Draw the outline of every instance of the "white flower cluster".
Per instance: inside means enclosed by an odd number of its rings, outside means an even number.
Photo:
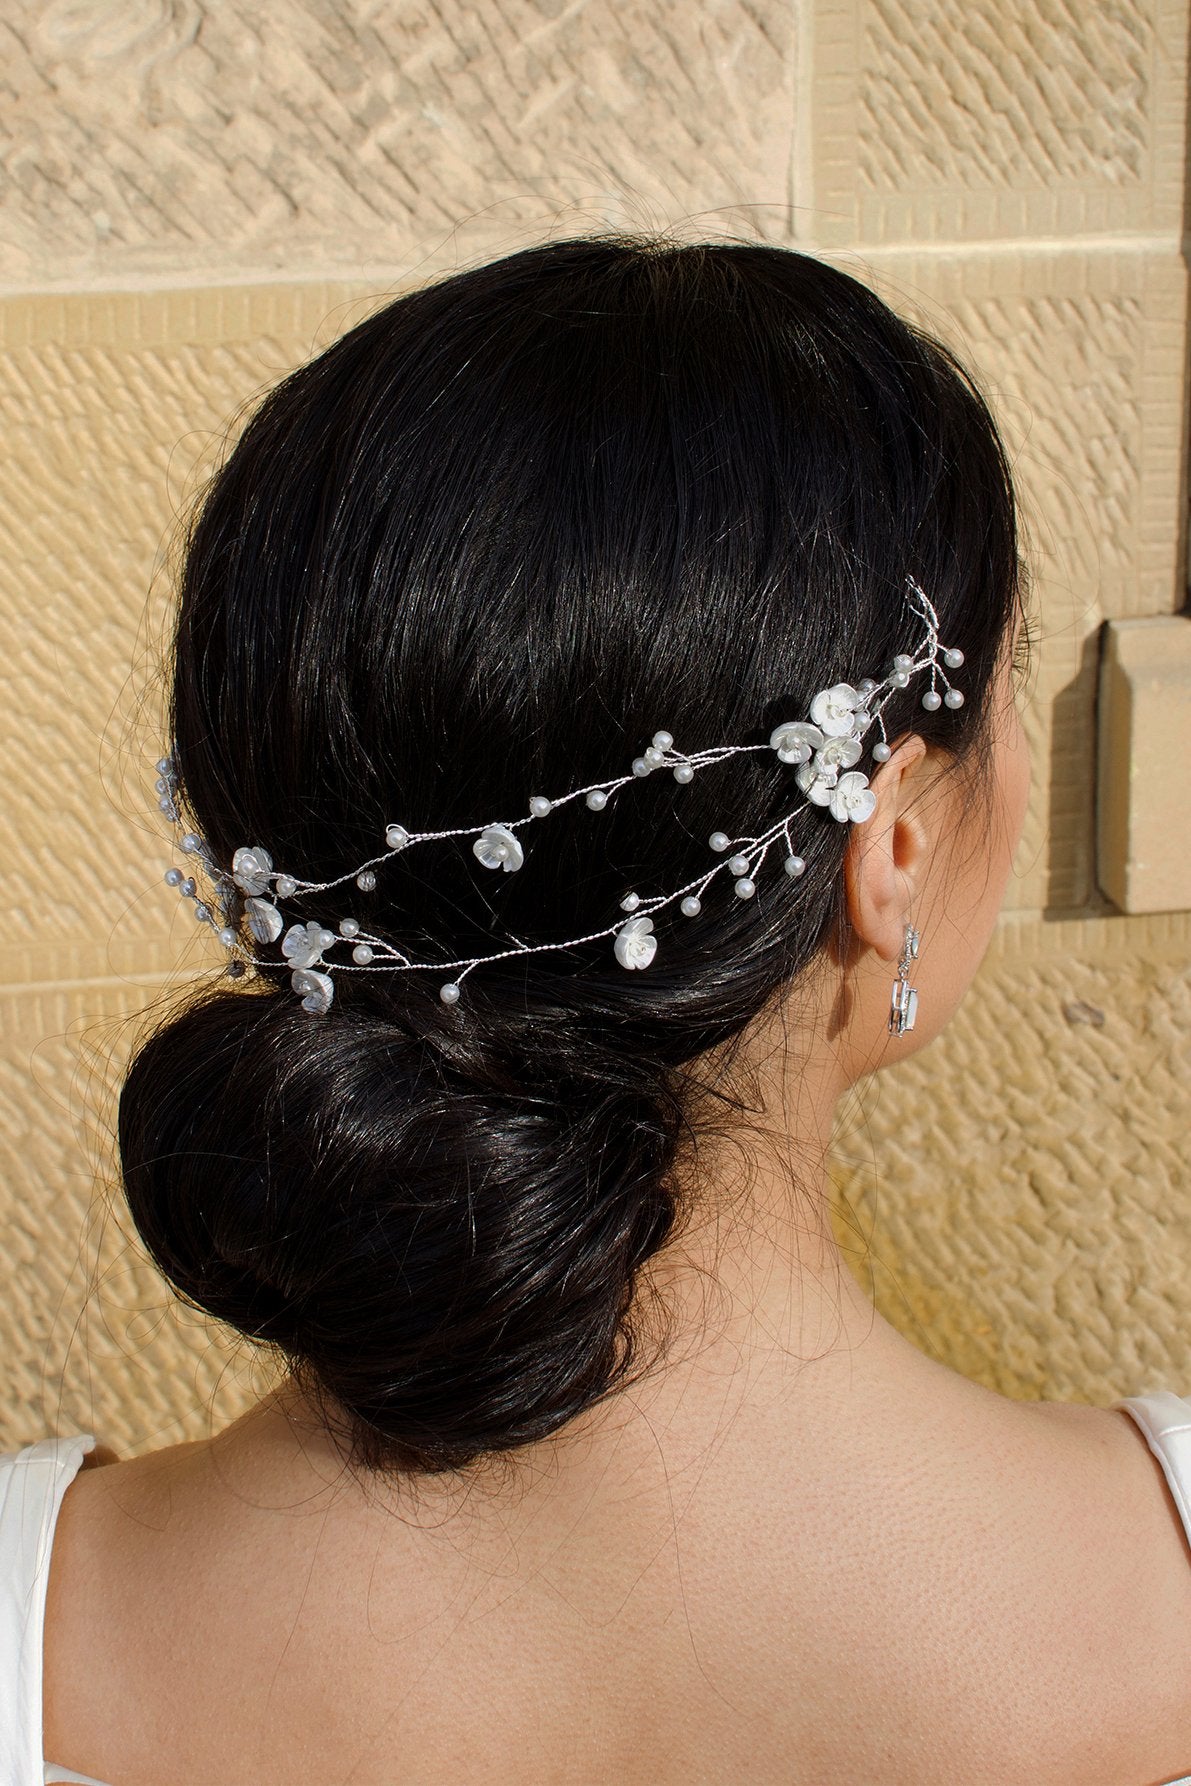
[[[532,796],[527,819],[414,834],[395,822],[386,827],[387,852],[326,883],[308,882],[274,870],[271,854],[260,844],[236,848],[229,877],[210,860],[204,840],[191,831],[181,839],[182,850],[200,855],[220,885],[224,922],[217,935],[228,950],[238,950],[239,938],[231,920],[234,887],[243,896],[246,925],[256,942],[272,945],[278,938],[304,1009],[320,1014],[329,1010],[335,990],[324,952],[342,939],[353,941],[353,971],[464,968],[464,972],[440,985],[440,998],[449,1005],[458,1002],[461,981],[474,966],[514,955],[573,947],[614,933],[614,955],[622,967],[637,970],[650,966],[658,947],[651,914],[678,899],[685,917],[701,912],[701,895],[725,862],[671,893],[646,900],[630,891],[620,901],[622,911],[640,914],[562,944],[525,945],[451,963],[414,962],[387,940],[362,931],[356,918],[342,918],[334,932],[313,919],[288,926],[268,890],[281,899],[332,888],[352,879],[362,893],[376,890],[374,865],[420,841],[476,834],[471,848],[478,862],[490,871],[519,872],[526,858],[516,830],[582,795],[590,809],[600,812],[621,786],[668,766],[679,783],[689,783],[699,768],[739,753],[772,748],[781,762],[797,767],[796,781],[806,800],[761,836],[731,838],[721,830],[710,834],[710,849],[726,856],[738,898],[749,899],[756,892],[755,877],[770,846],[781,836],[786,847],[785,870],[794,879],[805,871],[805,862],[794,850],[788,824],[808,804],[825,809],[839,822],[863,823],[875,811],[876,799],[865,774],[855,768],[864,751],[864,734],[875,721],[882,733],[871,752],[878,764],[891,754],[882,716],[883,703],[920,669],[931,669],[931,686],[921,699],[926,710],[963,705],[963,694],[949,683],[939,664],[956,669],[963,661],[962,650],[940,647],[936,611],[918,584],[907,578],[907,600],[926,624],[921,656],[898,653],[884,681],[838,682],[818,692],[810,704],[810,719],[783,722],[772,730],[768,745],[717,745],[690,755],[674,750],[672,734],[660,729],[626,775],[556,797]],[[168,756],[157,761],[159,808],[177,824],[174,760]],[[195,897],[195,881],[171,867],[164,878],[186,897]],[[209,907],[200,901],[194,910],[201,921],[215,923]],[[243,959],[233,959],[226,971],[243,973]],[[249,955],[256,965],[276,965]],[[935,678],[947,684],[940,697]]]

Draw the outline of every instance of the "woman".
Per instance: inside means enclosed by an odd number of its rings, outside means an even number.
[[[1191,1572],[1174,1487],[1186,1401],[1167,1391],[1108,1408],[1010,1402],[928,1359],[878,1316],[840,1256],[828,1214],[827,1148],[837,1101],[859,1077],[930,1042],[960,1003],[987,947],[1020,834],[1030,776],[1013,687],[1026,647],[1012,480],[988,409],[956,361],[842,271],[781,248],[609,235],[539,245],[398,298],[276,387],[203,499],[183,568],[160,799],[213,879],[182,888],[220,932],[228,969],[141,1047],[122,1090],[118,1139],[132,1217],[177,1292],[270,1350],[278,1389],[214,1438],[80,1470],[91,1435],[46,1442],[6,1467],[33,1507],[58,1512],[44,1611],[43,1728],[25,1671],[25,1785],[81,1775],[120,1786],[395,1786],[399,1782],[840,1783],[1148,1786],[1191,1765]]]

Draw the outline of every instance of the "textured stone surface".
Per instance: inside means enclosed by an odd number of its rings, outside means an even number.
[[[759,233],[784,233],[788,227],[795,9],[784,0],[718,0],[687,10],[679,2],[526,0],[475,9],[423,0],[327,5],[310,0],[277,0],[265,10],[244,0],[10,0],[0,16],[0,286],[23,290],[60,282],[107,285],[183,273],[208,281],[281,270],[289,276],[421,267],[430,256],[497,252],[506,230],[529,217],[548,230],[556,213],[572,207],[576,228],[665,208],[674,216],[746,203]]]
[[[1177,231],[1182,208],[1181,139],[1185,105],[1186,21],[1182,0],[1124,0],[1110,7],[1077,0],[813,0],[814,79],[801,90],[814,115],[805,134],[799,234],[824,243],[1048,238],[1106,232]]]

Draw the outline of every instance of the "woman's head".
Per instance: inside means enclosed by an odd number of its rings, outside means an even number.
[[[307,879],[331,880],[374,851],[389,822],[433,830],[524,812],[529,796],[607,779],[661,726],[690,751],[725,742],[760,742],[830,683],[876,676],[921,633],[903,598],[908,574],[930,595],[945,642],[963,646],[964,707],[925,712],[913,683],[883,714],[892,740],[914,734],[959,782],[965,813],[985,812],[996,775],[998,694],[1018,606],[1015,510],[1006,459],[985,405],[952,357],[849,276],[809,256],[755,244],[685,244],[616,235],[543,244],[399,297],[273,389],[203,498],[183,562],[169,714],[181,798],[223,868],[246,838]],[[478,967],[457,1007],[442,1005],[435,973],[343,974],[325,1017],[303,1011],[281,954],[249,984],[221,980],[147,1041],[120,1096],[120,1149],[131,1210],[150,1252],[181,1293],[282,1356],[365,1467],[448,1468],[549,1435],[647,1363],[637,1277],[686,1216],[679,1162],[711,1105],[699,1076],[786,998],[849,930],[850,826],[811,809],[794,821],[804,876],[763,875],[751,901],[720,890],[695,918],[672,916],[651,967],[628,974],[603,939]],[[690,784],[648,776],[597,814],[579,800],[549,815],[520,873],[494,876],[449,842],[403,852],[365,896],[348,883],[293,916],[357,917],[420,960],[446,960],[601,930],[626,890],[666,891],[706,870],[710,832],[757,833],[792,807],[790,769],[765,751],[702,768]]]

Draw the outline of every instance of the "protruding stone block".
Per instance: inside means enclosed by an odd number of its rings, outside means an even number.
[[[1097,872],[1101,889],[1126,913],[1191,910],[1191,818],[1187,810],[1187,765],[1191,758],[1191,613],[1113,621],[1105,624],[1099,682],[1097,788]]]

